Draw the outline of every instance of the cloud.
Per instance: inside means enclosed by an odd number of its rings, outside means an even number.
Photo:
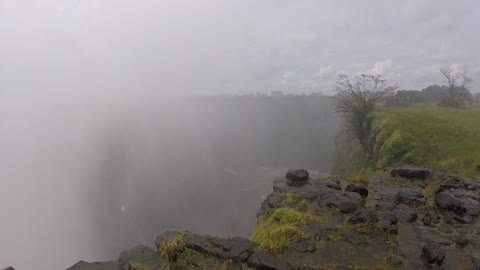
[[[390,59],[386,59],[386,60],[378,62],[377,61],[371,70],[370,68],[370,73],[372,73],[378,75],[384,75],[390,71],[392,67],[392,60]]]
[[[135,92],[141,91],[167,95],[211,94],[282,91],[291,92],[330,91],[331,81],[339,71],[351,74],[366,72],[385,73],[399,81],[400,87],[419,88],[439,81],[428,72],[420,75],[419,70],[428,70],[433,65],[447,66],[458,63],[468,67],[475,82],[480,80],[478,69],[480,40],[476,35],[477,22],[480,15],[480,2],[472,0],[458,2],[429,0],[421,1],[389,1],[371,0],[368,5],[357,1],[273,1],[222,1],[218,0],[136,1],[134,5],[126,0],[84,1],[26,1],[3,0],[0,4],[0,71],[3,87],[16,92],[34,88],[57,92],[82,91],[91,95],[109,95],[113,92],[128,99]],[[285,70],[292,73],[286,82],[284,76]]]

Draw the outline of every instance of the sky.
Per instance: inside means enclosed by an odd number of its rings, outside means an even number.
[[[451,67],[459,71],[467,69],[476,82],[480,81],[479,55],[475,49],[480,47],[477,24],[480,13],[480,3],[474,0],[456,1],[421,0],[383,1],[324,1],[248,0],[236,1],[222,0],[188,1],[66,0],[0,0],[0,89],[24,93],[84,93],[87,98],[115,93],[122,97],[152,92],[164,95],[184,95],[266,93],[276,90],[294,93],[313,92],[330,93],[338,73],[354,74],[363,73],[381,74],[406,89],[420,89],[429,84],[441,83],[442,79],[438,70],[442,67]],[[480,84],[475,83],[473,91]]]

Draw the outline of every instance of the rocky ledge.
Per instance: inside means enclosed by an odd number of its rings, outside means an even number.
[[[347,179],[328,178],[310,179],[308,172],[301,170],[288,171],[286,178],[274,179],[273,191],[262,204],[257,216],[258,220],[249,239],[237,237],[229,238],[196,234],[184,231],[169,231],[159,235],[155,243],[157,250],[144,246],[139,246],[122,253],[116,262],[93,263],[79,262],[68,269],[73,270],[99,269],[103,270],[198,269],[259,269],[263,270],[314,269],[480,269],[480,228],[477,217],[480,213],[480,179],[466,177],[446,172],[410,167],[390,169],[383,174]]]

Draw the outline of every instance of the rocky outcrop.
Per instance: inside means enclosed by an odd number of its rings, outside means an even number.
[[[116,262],[94,263],[78,262],[68,270],[85,270],[90,269],[113,270],[189,269],[198,270],[207,269],[230,270],[255,269],[278,270],[311,269],[480,269],[480,224],[477,219],[480,212],[480,179],[465,177],[443,171],[439,172],[427,169],[409,167],[393,168],[390,175],[371,175],[368,180],[361,183],[351,183],[348,179],[328,178],[313,179],[302,170],[289,171],[286,177],[275,179],[273,183],[273,192],[266,197],[257,214],[258,220],[251,240],[239,237],[226,238],[181,231],[168,231],[159,235],[155,242],[156,250],[142,245],[121,253]]]
[[[421,168],[410,166],[403,166],[401,167],[392,169],[391,172],[391,176],[394,177],[400,177],[405,178],[411,180],[425,180],[432,176],[433,173],[432,170]]]
[[[294,183],[303,183],[309,180],[309,174],[307,170],[303,169],[297,169],[295,170],[288,170],[288,172],[286,174],[286,179]]]

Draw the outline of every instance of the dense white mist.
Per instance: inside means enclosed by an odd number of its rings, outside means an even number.
[[[170,227],[181,227],[201,232],[234,233],[244,234],[255,218],[253,214],[239,222],[232,213],[240,203],[248,213],[254,213],[263,193],[270,189],[270,182],[255,186],[256,167],[268,165],[264,175],[284,166],[311,166],[315,169],[327,170],[336,128],[336,120],[325,101],[308,104],[303,100],[292,102],[311,109],[298,113],[281,100],[237,108],[225,101],[216,104],[196,103],[186,97],[216,94],[268,93],[275,90],[294,93],[314,91],[328,93],[337,73],[375,72],[383,73],[407,88],[420,88],[442,80],[437,72],[440,66],[469,67],[473,78],[479,81],[478,56],[479,39],[472,34],[479,16],[478,2],[424,1],[373,1],[367,5],[358,1],[235,1],[213,0],[204,1],[50,0],[0,0],[0,217],[0,267],[12,265],[19,269],[63,269],[80,260],[113,260],[119,251],[137,243],[152,243],[154,234]],[[302,157],[304,134],[322,131],[319,141],[313,140],[318,153]],[[302,121],[298,114],[312,118],[311,130],[299,129],[285,136],[288,125]],[[278,108],[287,108],[285,115],[298,117],[289,122],[272,110]],[[242,190],[237,197],[227,192]],[[271,147],[268,138],[278,138]],[[322,111],[313,110],[318,104]]]

